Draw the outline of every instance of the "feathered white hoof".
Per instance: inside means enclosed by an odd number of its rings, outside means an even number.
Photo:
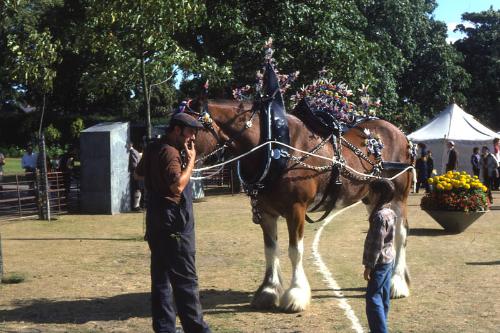
[[[283,293],[283,289],[281,285],[277,285],[269,286],[261,285],[261,287],[257,290],[251,303],[251,307],[258,309],[269,309],[278,308],[280,299]]]
[[[410,296],[410,292],[408,284],[405,278],[400,275],[393,275],[391,281],[391,298],[395,299],[396,298],[402,298]]]
[[[281,299],[280,305],[280,309],[286,312],[300,312],[305,310],[309,306],[311,297],[310,288],[304,289],[305,288],[292,287],[285,292]]]

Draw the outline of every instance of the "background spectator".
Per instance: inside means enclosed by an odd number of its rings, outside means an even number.
[[[129,171],[131,175],[131,181],[130,179],[132,198],[132,210],[137,211],[141,210],[140,204],[142,195],[141,190],[141,183],[140,185],[141,180],[136,180],[134,177],[134,172],[142,157],[141,153],[133,147],[133,143],[131,141],[128,145],[129,153]]]
[[[458,169],[458,153],[455,149],[455,145],[453,141],[448,141],[447,144],[448,150],[449,148],[448,155],[448,161],[446,165],[446,171],[453,171]]]
[[[471,166],[472,164],[473,175],[478,176],[479,178],[480,172],[480,162],[481,156],[479,152],[479,147],[474,147],[473,149],[473,153],[471,156]]]
[[[68,151],[61,155],[59,162],[59,171],[62,172],[63,179],[66,197],[68,198],[71,189],[71,185],[72,175],[75,163],[76,154],[76,150],[74,147],[70,147]]]
[[[498,177],[498,164],[493,155],[486,146],[482,146],[482,151],[481,166],[483,173],[483,181],[484,185],[488,188],[487,193],[490,203],[493,203],[493,200],[491,191],[493,187],[494,180]]]
[[[423,156],[427,154],[427,147],[425,143],[419,143],[417,144],[418,148],[417,154],[420,156]]]
[[[500,139],[496,137],[493,141],[493,150],[492,154],[496,161],[499,166],[498,168],[497,175],[494,180],[493,185],[493,189],[495,190],[499,190],[500,182],[500,175],[499,177],[500,171]]]
[[[3,167],[5,164],[5,156],[0,151],[0,184],[3,181]],[[2,186],[0,185],[0,190],[2,190]]]
[[[426,193],[429,192],[429,185],[427,181],[430,175],[430,172],[428,168],[428,164],[427,155],[422,155],[421,157],[417,159],[415,166],[417,173],[416,193],[418,193],[421,186],[425,187]]]
[[[434,161],[432,157],[432,153],[429,149],[429,151],[427,151],[427,167],[429,175],[429,177],[431,177],[438,174],[434,168]]]
[[[31,144],[30,144],[26,146],[26,151],[22,157],[21,164],[22,168],[24,169],[26,173],[32,173],[36,171],[37,166],[38,154],[34,152],[33,153],[33,148]]]

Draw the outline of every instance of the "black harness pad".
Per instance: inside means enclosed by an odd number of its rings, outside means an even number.
[[[315,133],[323,137],[327,137],[333,133],[336,137],[339,135],[342,129],[342,125],[335,119],[333,115],[328,112],[324,111],[319,111],[313,112],[308,103],[304,97],[297,105],[293,111],[293,114],[298,117],[301,121]]]
[[[271,122],[270,126],[271,130],[271,137],[267,139],[278,141],[285,144],[290,145],[290,141],[289,130],[283,98],[280,89],[279,80],[274,69],[271,64],[267,63],[266,68],[264,82],[266,82],[266,95],[271,97],[270,106],[263,109],[264,113],[271,112]],[[286,167],[288,160],[281,152],[288,152],[289,149],[280,145],[272,144],[271,161],[269,172],[265,180],[265,184],[271,182],[280,176]],[[269,118],[267,115],[261,115],[261,119],[264,118],[266,122]]]
[[[260,118],[261,142],[276,141],[290,145],[290,140],[288,124],[283,98],[280,90],[279,81],[272,65],[268,63],[265,70],[264,79],[265,85],[264,89],[266,97],[265,100],[259,103]],[[259,170],[257,173],[253,172],[251,179],[245,179],[241,173],[240,176],[246,187],[250,191],[254,189],[261,190],[264,185],[264,189],[282,174],[287,165],[288,161],[287,154],[289,149],[281,145],[276,144],[272,144],[270,149],[266,146],[266,152],[264,153],[261,165],[256,167],[252,165],[251,170]],[[264,176],[260,183],[259,181]]]

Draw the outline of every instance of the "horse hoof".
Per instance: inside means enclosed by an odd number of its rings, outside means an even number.
[[[410,295],[410,291],[407,283],[405,279],[402,277],[398,275],[394,275],[392,278],[391,285],[391,298],[395,299],[408,297]]]
[[[255,295],[251,303],[251,307],[258,309],[273,309],[278,307],[279,303],[280,295],[280,291],[278,287],[274,288],[269,287],[265,287],[258,290]]]
[[[285,312],[294,313],[304,311],[308,306],[310,302],[310,292],[303,289],[297,288],[289,288],[283,296],[281,300],[280,309]]]

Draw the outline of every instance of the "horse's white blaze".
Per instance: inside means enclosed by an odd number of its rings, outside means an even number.
[[[395,234],[395,250],[396,254],[394,271],[391,282],[391,296],[394,298],[398,298],[405,297],[409,296],[410,292],[405,276],[406,268],[407,270],[406,261],[406,250],[405,246],[407,235],[407,231],[404,225],[404,217],[400,206],[394,204],[392,208],[398,216],[397,220]]]
[[[293,273],[290,287],[284,294],[281,301],[281,307],[288,311],[296,312],[305,310],[310,303],[311,293],[309,284],[303,268],[303,257],[304,249],[303,238],[297,242],[297,246],[289,246],[289,257],[291,261]]]
[[[352,325],[351,327],[355,332],[360,333],[364,332],[359,320],[350,306],[346,298],[340,290],[341,288],[333,277],[331,273],[323,261],[319,252],[319,243],[323,229],[332,221],[334,217],[340,214],[346,210],[360,203],[359,201],[357,203],[339,210],[325,218],[323,223],[316,233],[312,245],[312,251],[314,262],[318,268],[319,272],[323,275],[324,280],[329,288],[330,288],[338,299],[339,307],[344,310],[346,317],[350,320]]]

